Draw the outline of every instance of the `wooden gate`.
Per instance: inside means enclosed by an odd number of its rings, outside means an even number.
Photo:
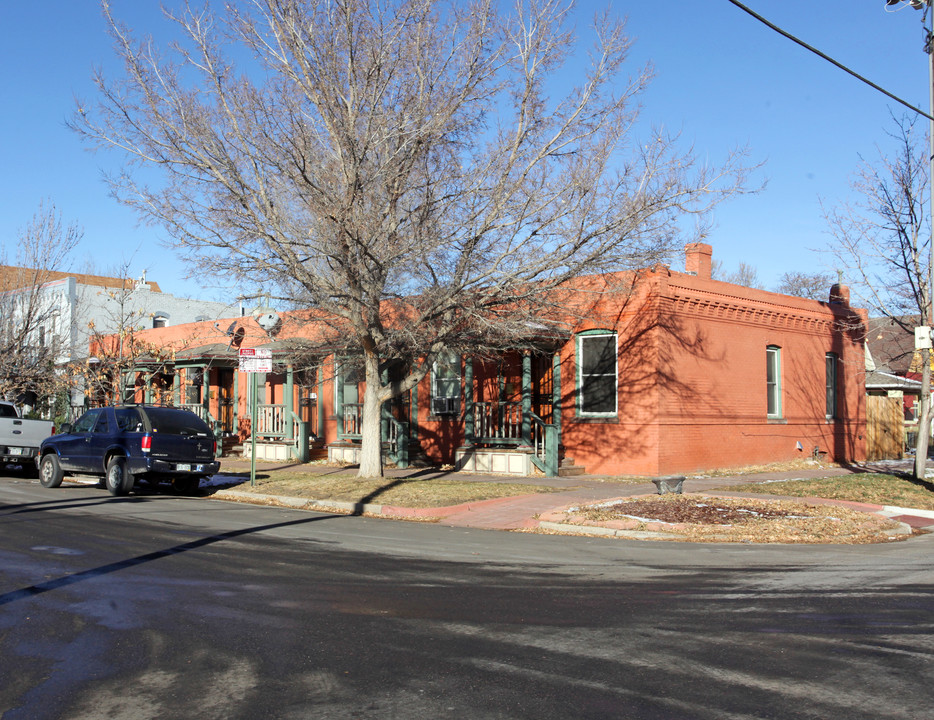
[[[866,412],[867,416],[867,460],[902,459],[904,450],[904,424],[903,401],[901,397],[867,396]]]

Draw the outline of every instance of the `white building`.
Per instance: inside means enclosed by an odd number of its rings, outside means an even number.
[[[162,327],[242,315],[244,311],[239,303],[228,303],[181,298],[161,291],[157,283],[147,282],[145,274],[136,281],[112,277],[51,271],[45,274],[49,279],[41,287],[42,321],[36,330],[34,342],[40,345],[56,344],[59,349],[57,364],[62,365],[87,359],[92,336],[113,334],[121,330]],[[9,294],[15,295],[23,290],[17,288],[17,278],[34,277],[34,272],[15,267],[0,266],[0,286]],[[84,401],[84,388],[74,388],[72,406],[82,405]]]

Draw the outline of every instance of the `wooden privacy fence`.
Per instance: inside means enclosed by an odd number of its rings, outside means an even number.
[[[904,445],[904,425],[903,402],[900,397],[872,396],[866,396],[867,430],[866,434],[867,444],[867,460],[899,459],[903,457]]]

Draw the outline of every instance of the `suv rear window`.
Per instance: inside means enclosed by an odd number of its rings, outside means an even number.
[[[137,432],[142,430],[142,419],[137,409],[132,407],[115,408],[116,419],[119,429],[126,432]]]
[[[168,408],[147,408],[145,412],[149,419],[153,432],[160,432],[170,434],[182,434],[210,436],[211,432],[207,424],[196,415],[188,411]]]

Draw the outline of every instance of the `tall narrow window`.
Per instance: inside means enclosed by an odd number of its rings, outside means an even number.
[[[837,417],[838,394],[838,358],[836,354],[831,352],[826,354],[825,359],[826,375],[826,408],[825,412],[828,419],[832,419]]]
[[[615,416],[617,412],[618,397],[617,386],[617,334],[595,334],[578,335],[578,409],[581,416]]]
[[[456,414],[459,410],[461,390],[461,358],[457,353],[449,352],[440,356],[435,362],[432,369],[432,411],[436,414]]]
[[[771,418],[778,418],[782,417],[781,391],[781,352],[779,347],[775,346],[768,346],[766,355],[767,363],[767,415]]]

